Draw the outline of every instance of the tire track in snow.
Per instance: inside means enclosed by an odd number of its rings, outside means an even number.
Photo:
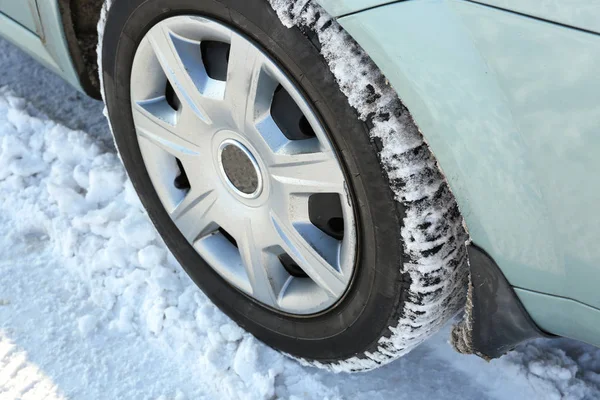
[[[42,370],[34,364],[28,361],[26,352],[20,349],[7,337],[0,330],[0,398],[4,399],[41,400],[39,399],[56,400],[63,400],[66,398],[61,395],[57,386],[50,378],[46,376]]]

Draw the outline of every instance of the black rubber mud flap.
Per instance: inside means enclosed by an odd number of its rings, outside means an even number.
[[[530,317],[496,263],[486,252],[471,243],[468,248],[471,273],[468,298],[465,313],[463,320],[452,329],[451,340],[456,350],[465,354],[475,354],[487,360],[499,357],[514,349],[518,344],[531,339],[545,337],[551,337],[540,330]]]

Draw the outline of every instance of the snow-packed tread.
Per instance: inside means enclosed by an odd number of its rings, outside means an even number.
[[[402,232],[405,260],[402,271],[406,281],[404,294],[398,308],[398,319],[392,322],[389,330],[371,350],[351,358],[327,364],[304,359],[300,362],[336,371],[365,371],[378,367],[404,355],[438,330],[464,305],[468,276],[468,264],[465,244],[468,238],[458,206],[436,161],[409,113],[383,75],[366,53],[325,10],[312,0],[268,0],[284,25],[288,27],[296,26],[310,38],[317,36],[322,53],[349,103],[358,111],[360,118],[369,125],[371,138],[377,141],[380,147],[379,158],[397,200],[406,210]]]

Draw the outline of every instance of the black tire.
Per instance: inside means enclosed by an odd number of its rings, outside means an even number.
[[[357,113],[348,103],[323,57],[314,38],[297,28],[286,29],[266,0],[130,0],[115,1],[108,14],[102,44],[102,73],[106,103],[116,143],[129,176],[155,226],[172,252],[190,276],[214,303],[241,326],[272,347],[289,354],[319,364],[357,370],[373,368],[398,356],[400,352],[381,342],[395,335],[389,327],[395,327],[406,313],[406,305],[416,301],[410,287],[412,280],[404,265],[402,227],[405,210],[403,204],[395,200],[395,194],[379,159],[380,143],[370,139],[368,126],[359,120]],[[301,89],[320,117],[341,159],[355,204],[359,238],[356,271],[351,284],[344,297],[333,307],[319,314],[303,317],[285,315],[266,308],[229,285],[202,260],[177,229],[162,206],[146,172],[136,137],[130,105],[130,73],[136,48],[147,31],[160,20],[179,14],[197,14],[217,20],[244,34],[268,53]],[[449,306],[448,301],[435,299],[441,308]]]

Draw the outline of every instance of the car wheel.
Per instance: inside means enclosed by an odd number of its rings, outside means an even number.
[[[127,172],[159,234],[190,277],[219,308],[263,342],[294,357],[337,370],[367,370],[394,359],[427,337],[456,310],[458,293],[456,281],[465,278],[457,264],[432,266],[428,272],[410,271],[415,256],[405,251],[407,209],[393,188],[398,185],[381,162],[382,143],[370,138],[368,124],[360,121],[321,54],[315,36],[299,28],[286,29],[267,1],[134,0],[114,3],[108,13],[102,41],[101,71],[106,105],[115,140]],[[448,221],[435,221],[434,214],[428,226],[412,227],[414,237],[461,222],[445,183],[441,197],[430,199],[435,208],[452,207]],[[448,245],[457,259],[464,258],[459,235],[449,241],[445,231],[430,248]],[[413,154],[416,164],[421,153],[431,157],[425,145]]]

